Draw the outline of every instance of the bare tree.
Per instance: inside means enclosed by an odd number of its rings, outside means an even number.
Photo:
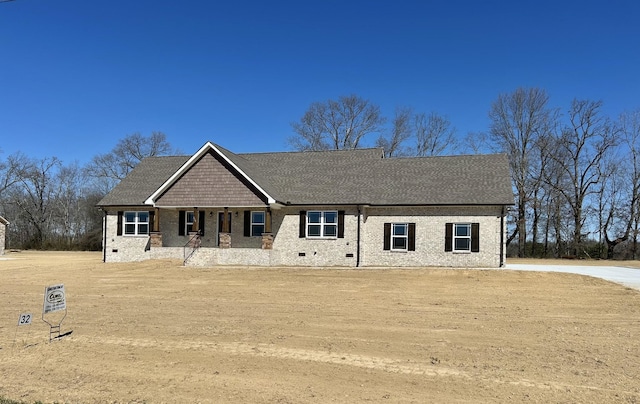
[[[539,170],[534,170],[535,151],[541,139],[549,135],[558,113],[548,107],[548,96],[544,90],[533,88],[527,89],[519,88],[512,93],[499,95],[496,101],[492,104],[489,114],[491,120],[490,133],[490,139],[504,152],[508,154],[511,170],[512,180],[515,191],[517,209],[516,220],[516,226],[506,242],[510,242],[518,235],[518,255],[521,257],[525,255],[527,232],[527,210],[533,193],[538,187]]]
[[[12,187],[15,187],[19,180],[19,173],[23,171],[28,162],[26,156],[20,153],[16,153],[9,156],[6,161],[0,161],[0,215],[9,219],[11,223],[7,230],[7,245],[12,247],[16,244],[12,244],[12,233],[15,226],[15,219],[18,215],[18,211],[11,202]]]
[[[545,209],[545,204],[550,204],[555,193],[550,192],[549,188],[544,186],[544,177],[546,172],[550,169],[549,156],[551,151],[549,148],[551,136],[545,135],[537,138],[534,150],[538,157],[531,160],[532,165],[531,172],[532,180],[531,182],[532,190],[529,196],[529,203],[531,227],[531,248],[530,255],[534,257],[539,255],[538,247],[541,225]],[[546,232],[544,235],[544,248],[542,252],[542,256],[547,256],[549,243],[549,222],[547,219]]]
[[[447,117],[431,112],[429,115],[422,113],[414,116],[414,127],[416,139],[416,143],[415,156],[435,156],[440,155],[447,150],[453,150],[455,147],[455,128],[452,127],[451,123]]]
[[[587,198],[594,194],[604,177],[603,163],[607,154],[615,145],[617,141],[617,131],[609,120],[600,113],[602,101],[574,100],[569,111],[569,117],[570,125],[564,128],[555,143],[555,150],[550,156],[557,164],[565,180],[563,183],[546,182],[558,191],[566,201],[570,208],[573,227],[571,249],[573,255],[579,255],[582,241],[584,237],[583,228],[586,218],[585,211]]]
[[[299,122],[295,122],[291,124],[297,136],[287,139],[294,149],[302,150],[354,149],[360,147],[363,139],[367,135],[381,131],[385,120],[381,115],[379,107],[364,99],[355,95],[341,97],[337,100],[329,100],[325,102],[318,102],[312,103]]]
[[[383,149],[386,157],[399,157],[408,154],[403,145],[413,134],[412,125],[412,120],[413,112],[411,108],[407,107],[398,107],[395,111],[395,115],[392,124],[390,135],[388,136],[381,135],[376,142],[376,146]]]
[[[54,157],[53,158],[33,159],[18,172],[18,181],[12,189],[11,196],[11,203],[16,206],[23,225],[23,233],[26,234],[25,240],[29,247],[42,248],[52,222],[53,211],[52,206],[55,184],[54,180],[56,171],[60,165],[60,161]]]
[[[497,151],[492,147],[491,142],[487,133],[483,132],[468,132],[465,136],[463,141],[459,144],[458,148],[460,152],[464,153],[473,154],[480,154]]]
[[[607,206],[604,222],[601,227],[607,247],[607,258],[613,258],[614,250],[616,246],[628,240],[636,220],[640,198],[640,110],[625,113],[620,116],[620,127],[621,143],[624,147],[622,156],[611,160],[608,165],[608,171],[610,175],[603,189],[600,199],[605,201],[601,204]]]
[[[81,171],[77,164],[73,164],[68,166],[61,166],[56,174],[54,194],[52,196],[52,206],[53,212],[52,223],[55,227],[52,231],[61,244],[64,244],[64,249],[71,249],[79,236],[84,230],[81,222],[79,218],[81,195],[83,188],[84,179]]]
[[[94,156],[91,162],[87,165],[86,170],[87,174],[101,184],[102,190],[106,193],[129,173],[140,161],[146,157],[165,155],[174,152],[173,147],[167,142],[165,133],[153,131],[150,136],[144,136],[139,133],[133,133],[120,140],[111,152]]]
[[[27,163],[27,157],[20,153],[16,153],[9,156],[6,161],[0,161],[0,200],[2,197],[3,192],[10,188],[11,186],[19,181],[19,173]]]

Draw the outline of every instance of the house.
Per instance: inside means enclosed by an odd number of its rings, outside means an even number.
[[[502,267],[505,261],[505,212],[513,200],[507,156],[502,154],[414,158],[383,158],[382,149],[372,149],[236,154],[208,141],[192,156],[147,157],[97,205],[104,211],[104,262],[116,262],[163,258],[180,258],[189,266],[246,265],[269,266],[339,266],[352,267],[397,266]]]
[[[6,235],[6,227],[7,227],[9,223],[4,217],[0,216],[0,255],[4,255],[5,251]]]

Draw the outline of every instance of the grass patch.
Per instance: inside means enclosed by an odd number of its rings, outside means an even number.
[[[28,404],[22,401],[17,401],[0,397],[0,404]],[[42,404],[41,402],[37,402],[33,404]]]
[[[0,404],[29,404],[28,402],[12,400],[13,399],[9,399],[2,397],[0,397]],[[44,404],[44,403],[40,401],[36,401],[32,403],[35,404]],[[58,402],[54,402],[53,404],[58,404]]]

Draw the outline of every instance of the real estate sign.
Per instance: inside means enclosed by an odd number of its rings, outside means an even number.
[[[66,298],[64,286],[62,283],[57,285],[47,286],[45,289],[44,301],[43,310],[43,314],[45,314],[66,309]]]

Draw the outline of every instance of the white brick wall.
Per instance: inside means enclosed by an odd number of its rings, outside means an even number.
[[[152,258],[150,252],[145,250],[149,242],[149,236],[117,236],[117,211],[108,212],[106,219],[106,234],[105,256],[107,262],[125,262],[146,260]]]
[[[210,248],[201,248],[194,253],[189,259],[187,265],[190,266],[216,266],[220,265],[237,266],[272,266],[271,259],[272,255],[270,250],[265,250],[253,248],[232,248],[228,249]]]
[[[363,250],[360,263],[364,266],[435,266],[458,267],[498,267],[500,263],[500,223],[501,207],[466,208],[462,207],[426,207],[404,208],[369,208],[365,210],[362,238]],[[444,251],[445,223],[480,223],[480,251],[476,253],[457,253]],[[383,250],[384,232],[384,223],[416,223],[415,251],[399,252]]]
[[[498,267],[500,263],[500,232],[506,230],[500,226],[501,207],[402,207],[388,208],[369,207],[362,208],[361,223],[360,266],[397,266]],[[273,250],[261,250],[261,237],[243,237],[243,210],[232,210],[232,249],[220,249],[216,247],[217,222],[218,210],[206,211],[205,235],[202,241],[202,248],[189,261],[189,265],[212,265],[334,266],[355,267],[357,258],[357,237],[358,211],[356,207],[288,207],[272,210],[272,224],[274,236]],[[183,246],[188,240],[188,236],[178,236],[178,212],[174,210],[160,210],[160,225],[164,247],[145,251],[149,238],[145,236],[138,237],[116,236],[117,212],[109,212],[107,224],[107,237],[106,256],[108,262],[133,261],[155,258],[183,258]],[[344,238],[313,239],[299,237],[299,210],[344,210]],[[480,253],[457,253],[444,251],[445,223],[480,223]],[[383,250],[384,223],[416,223],[416,251],[399,252]]]
[[[272,219],[274,236],[273,250],[278,252],[278,259],[272,259],[273,265],[294,266],[356,266],[357,230],[357,209],[350,207],[342,207],[338,208],[325,206],[326,207],[300,208],[285,208],[272,211]],[[299,210],[345,210],[344,227],[344,238],[315,239],[311,238],[299,238]],[[353,254],[353,257],[347,257],[346,254]]]
[[[5,251],[6,233],[6,226],[1,220],[0,223],[0,255],[3,255]]]

